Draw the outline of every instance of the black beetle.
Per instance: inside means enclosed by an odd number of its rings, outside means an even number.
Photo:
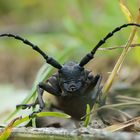
[[[57,106],[53,105],[57,108],[65,112],[70,115],[75,119],[79,120],[81,117],[85,115],[86,105],[89,104],[91,108],[92,108],[98,97],[99,93],[101,93],[101,86],[100,88],[101,76],[99,75],[93,76],[91,72],[83,68],[91,59],[93,59],[94,55],[98,48],[106,42],[106,40],[110,38],[116,32],[128,26],[136,26],[140,27],[140,25],[135,23],[129,23],[123,25],[116,28],[111,32],[106,35],[102,40],[100,40],[90,53],[89,53],[84,57],[81,59],[80,63],[70,62],[68,62],[63,65],[62,65],[53,58],[50,57],[42,51],[39,47],[24,39],[19,36],[11,34],[1,34],[0,37],[9,36],[7,37],[12,37],[18,40],[20,40],[24,43],[30,46],[36,51],[41,54],[48,64],[49,64],[59,70],[53,75],[44,83],[39,83],[37,87],[38,95],[37,99],[36,99],[35,103],[31,104],[22,104],[17,106],[21,106],[24,108],[29,108],[38,104],[39,104],[39,110],[33,113],[41,112],[45,105],[44,102],[42,98],[43,92],[44,90],[55,96],[56,100],[58,101],[58,105]]]

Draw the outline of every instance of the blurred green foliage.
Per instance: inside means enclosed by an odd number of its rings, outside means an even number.
[[[122,12],[119,5],[119,0],[113,0],[115,1],[107,0],[47,0],[41,0],[43,1],[35,0],[26,0],[22,1],[14,0],[8,1],[0,0],[0,14],[1,18],[0,25],[0,32],[10,32],[19,34],[27,38],[36,44],[43,48],[53,56],[59,51],[57,50],[65,49],[68,45],[69,47],[73,46],[77,49],[75,51],[80,48],[87,49],[86,52],[92,49],[100,39],[104,37],[108,32],[113,30],[114,28],[128,22],[126,18]],[[128,28],[112,37],[103,47],[110,47],[122,45],[126,42],[131,28]],[[16,40],[5,40],[7,41],[1,39],[0,44],[2,43],[7,46],[10,46],[11,50],[21,52],[26,51],[25,55],[32,52],[26,50],[27,47],[16,47],[19,46]],[[125,0],[126,4],[132,13],[135,20],[135,18],[138,12],[138,5],[140,5],[140,0],[135,0],[131,1],[129,0]],[[140,49],[135,49],[131,54],[129,58],[134,60],[139,61],[138,57],[140,53]],[[113,56],[119,52],[116,50],[105,54],[109,54]],[[79,55],[85,54],[84,49]],[[104,51],[100,54],[104,55]]]

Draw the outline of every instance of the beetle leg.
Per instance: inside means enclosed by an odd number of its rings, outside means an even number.
[[[31,104],[19,104],[19,105],[16,105],[16,108],[18,108],[21,107],[22,109],[27,109],[27,108],[30,109],[31,107],[35,107],[37,104],[40,104],[41,107],[44,107],[44,105],[43,105],[44,103],[43,103],[43,100],[41,100],[40,98],[41,98],[42,95],[43,95],[43,89],[39,88],[39,86],[37,86],[37,92],[38,92],[38,96],[34,103]],[[40,102],[39,102],[39,99],[40,99]],[[39,99],[38,98],[39,98]]]
[[[93,79],[92,83],[94,86],[94,90],[92,92],[92,100],[95,101],[96,101],[97,98],[101,92],[101,87],[100,86],[102,77],[99,75],[97,75],[94,77],[94,81]]]
[[[99,87],[101,82],[102,77],[101,76],[97,74],[92,80],[92,85],[96,85],[94,86]]]
[[[43,95],[43,89],[39,88],[39,86],[37,86],[38,97],[37,98],[34,103],[28,104],[22,104],[16,105],[17,110],[20,106],[22,109],[28,109],[26,108],[30,109],[31,107],[35,107],[38,103],[39,105],[39,100],[37,99],[42,97],[39,97]],[[41,106],[40,104],[41,108],[43,105],[43,103],[40,98],[40,102]]]
[[[36,103],[28,104],[20,104],[16,105],[16,107],[17,109],[21,107],[22,109],[26,109],[26,108],[30,109],[30,108],[35,106],[37,103],[35,102]]]
[[[49,78],[47,82],[54,88],[52,89],[55,89],[58,94],[59,92],[60,94],[61,90],[59,86],[57,78],[57,74],[52,75],[50,78]]]
[[[42,98],[44,89],[40,87],[41,83],[37,86],[37,91],[38,95],[37,99],[39,106],[39,112],[44,108],[45,104]]]
[[[43,92],[44,90],[50,93],[51,94],[55,95],[56,96],[60,96],[58,89],[56,89],[53,87],[48,83],[39,83],[38,88],[37,86],[38,95],[37,100],[37,104],[39,104],[39,109],[38,110],[33,112],[30,116],[31,117],[35,114],[41,112],[45,106],[45,104],[42,97],[43,96]]]
[[[60,96],[59,91],[60,90],[56,89],[48,83],[40,83],[38,86],[38,102],[40,106],[40,108],[43,108],[44,107],[44,103],[42,97],[43,93],[43,89],[44,90],[50,93],[51,94],[53,94],[55,96]]]
[[[106,99],[102,100],[104,99],[101,99],[102,91],[102,87],[100,85],[102,77],[100,75],[96,75],[94,79],[96,80],[93,80],[93,82],[95,85],[93,93],[94,93],[92,97],[93,101],[97,100],[95,101],[101,106],[105,105]],[[98,99],[98,100],[95,99],[99,98]]]
[[[43,92],[44,90],[55,96],[60,96],[61,89],[60,91],[60,89],[57,81],[57,77],[56,77],[57,75],[56,74],[52,76],[45,82],[47,83],[42,83],[42,82],[38,84],[37,89],[38,94],[37,98],[35,102],[31,104],[21,104],[16,106],[17,108],[22,107],[22,109],[24,109],[34,107],[38,104],[39,104],[40,110],[39,108],[40,112],[44,107],[45,104],[44,103],[43,98],[42,100]]]

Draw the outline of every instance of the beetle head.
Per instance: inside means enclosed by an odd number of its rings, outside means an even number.
[[[59,71],[59,80],[60,84],[59,82],[61,88],[64,92],[65,93],[74,93],[80,90],[84,83],[86,79],[86,75],[83,67],[80,66],[74,62],[69,62],[65,64],[64,65]]]

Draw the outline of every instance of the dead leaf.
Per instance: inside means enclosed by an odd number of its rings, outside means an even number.
[[[0,133],[0,140],[7,140],[11,133],[12,131],[13,126],[14,128],[14,123],[18,120],[22,118],[20,117],[18,117],[16,118],[9,123],[2,133]]]
[[[113,132],[118,131],[124,129],[128,131],[133,131],[131,130],[135,131],[139,131],[140,129],[140,116],[138,117],[136,117],[123,123],[114,124],[103,129],[110,132]]]

